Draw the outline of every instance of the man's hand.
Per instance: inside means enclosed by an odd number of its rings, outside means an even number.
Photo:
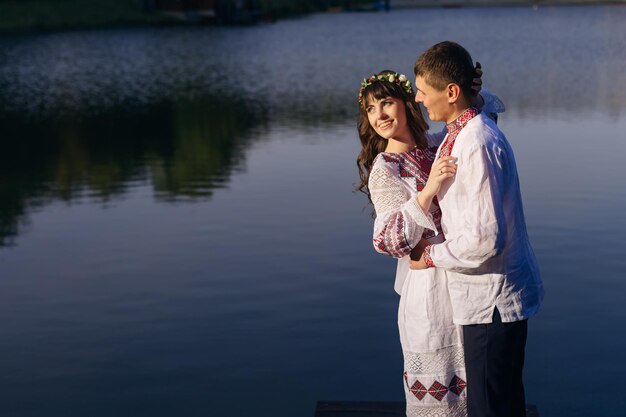
[[[413,249],[410,254],[410,269],[424,269],[428,268],[428,266],[423,259],[422,255],[425,247],[430,243],[426,239],[421,239],[417,245]]]
[[[420,259],[416,261],[414,260],[410,260],[410,269],[415,270],[419,270],[426,269],[429,267],[423,259],[423,257],[420,257]]]
[[[424,249],[429,243],[426,239],[421,239],[418,243],[412,250],[410,254],[410,259],[416,261],[420,259],[424,250]]]

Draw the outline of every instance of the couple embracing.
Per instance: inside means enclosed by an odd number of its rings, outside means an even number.
[[[536,314],[543,298],[543,288],[536,260],[527,235],[516,165],[512,149],[495,122],[497,114],[505,109],[497,97],[480,88],[480,67],[463,47],[453,42],[443,42],[431,47],[418,57],[414,67],[416,93],[405,75],[386,70],[363,81],[358,97],[360,112],[358,127],[362,148],[357,160],[361,180],[359,188],[367,194],[375,209],[374,246],[378,252],[399,258],[394,289],[401,295],[398,320],[404,359],[404,384],[407,416],[525,417],[525,401],[522,377],[528,318]],[[422,103],[431,120],[446,122],[443,132],[430,134],[417,103]]]

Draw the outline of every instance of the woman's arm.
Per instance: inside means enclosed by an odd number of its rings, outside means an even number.
[[[373,235],[373,243],[376,251],[399,259],[409,254],[419,241],[425,228],[437,231],[431,215],[426,215],[419,205],[417,199],[410,196],[398,175],[396,166],[388,165],[375,166],[370,175],[368,186],[370,194],[376,213]]]
[[[368,187],[377,215],[374,227],[373,243],[375,248],[378,252],[398,258],[408,255],[419,242],[425,229],[429,229],[438,233],[432,217],[429,213],[432,200],[439,190],[443,182],[455,175],[456,169],[454,162],[455,157],[445,157],[438,160],[434,163],[428,180],[423,190],[414,197],[409,196],[399,177],[397,170],[397,165],[393,164],[375,166],[371,173]]]

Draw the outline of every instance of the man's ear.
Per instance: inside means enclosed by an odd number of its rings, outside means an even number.
[[[456,103],[459,99],[461,95],[461,90],[459,85],[454,83],[449,83],[446,88],[446,92],[448,100],[449,103],[452,104]]]

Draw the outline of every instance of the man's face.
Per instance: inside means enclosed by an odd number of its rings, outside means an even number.
[[[422,104],[427,110],[429,118],[433,121],[440,121],[447,122],[453,111],[449,102],[446,90],[439,91],[427,83],[423,77],[417,75],[415,82],[417,90],[415,97],[415,101]]]

